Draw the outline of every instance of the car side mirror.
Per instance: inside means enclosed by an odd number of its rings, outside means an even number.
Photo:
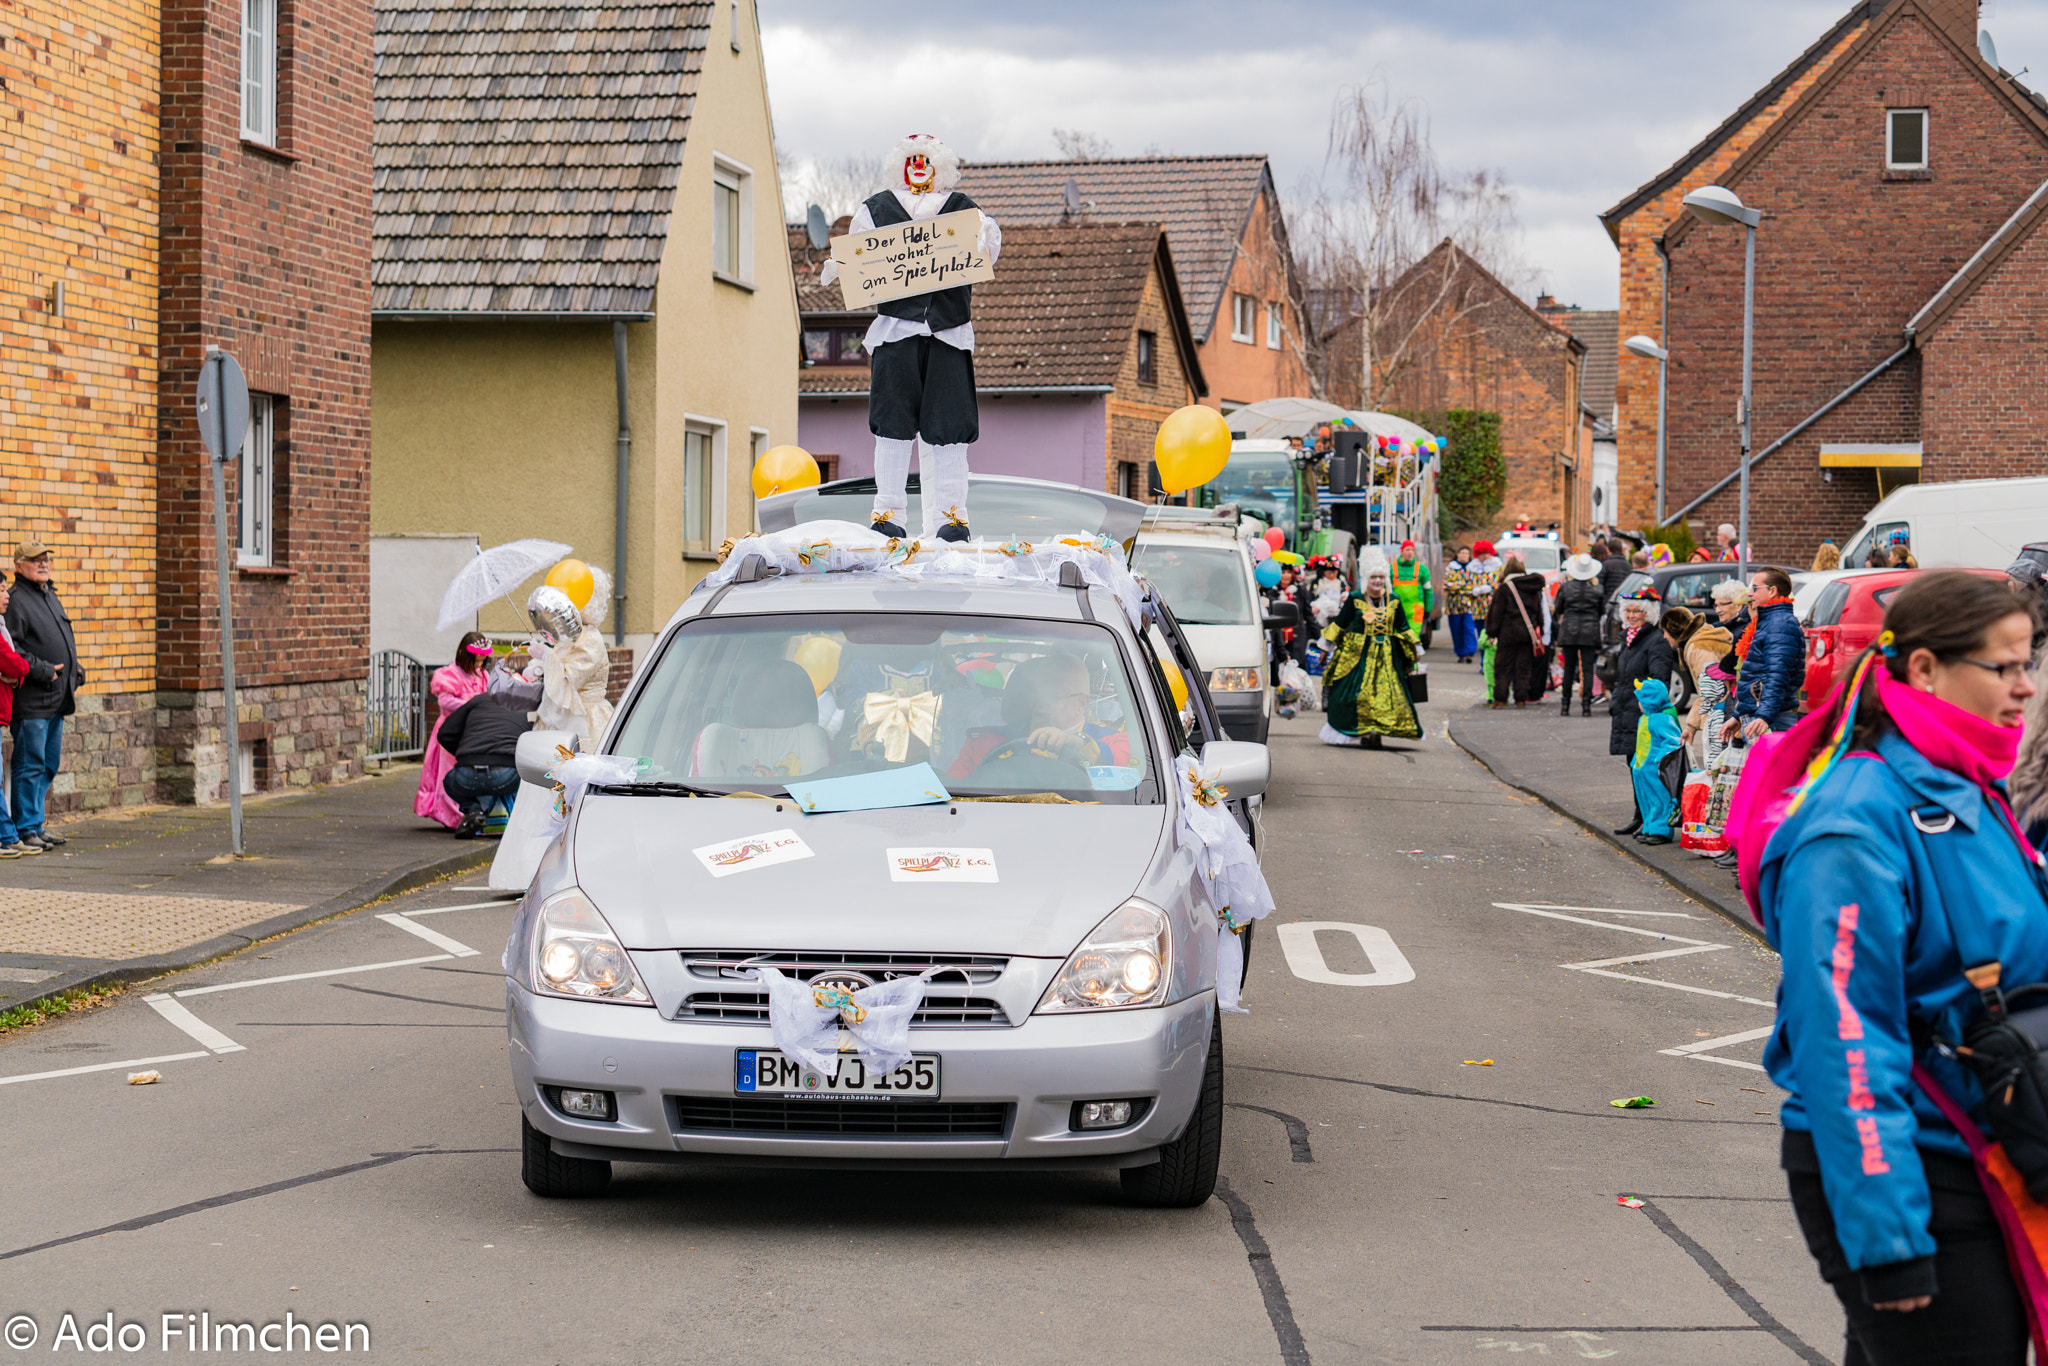
[[[1267,605],[1264,618],[1265,629],[1279,629],[1297,626],[1302,621],[1298,603],[1279,601]]]
[[[1267,746],[1251,742],[1220,740],[1209,742],[1202,747],[1201,766],[1204,776],[1220,782],[1233,798],[1246,798],[1263,795],[1270,778],[1270,755]]]
[[[578,746],[578,738],[573,732],[556,730],[535,730],[519,736],[515,753],[515,765],[522,781],[541,787],[552,786],[547,774],[559,763],[558,749],[564,746],[574,751]]]

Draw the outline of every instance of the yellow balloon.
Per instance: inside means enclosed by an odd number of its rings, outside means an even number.
[[[1201,405],[1191,405],[1177,410],[1160,424],[1155,437],[1155,460],[1163,489],[1170,495],[1207,483],[1223,471],[1230,454],[1231,439],[1228,424],[1218,411]]]
[[[1159,656],[1158,661],[1162,670],[1166,675],[1177,710],[1184,710],[1188,703],[1188,686],[1184,676],[1174,661],[1163,656]]]
[[[782,445],[765,450],[752,471],[752,486],[757,498],[765,498],[777,493],[818,485],[820,481],[819,467],[813,457],[802,448],[794,445]]]
[[[821,694],[836,676],[842,648],[839,642],[823,636],[813,636],[806,639],[798,646],[794,659],[810,676],[815,692]]]
[[[585,562],[575,559],[564,559],[551,568],[544,581],[547,585],[562,590],[580,611],[587,607],[595,586],[594,576]]]

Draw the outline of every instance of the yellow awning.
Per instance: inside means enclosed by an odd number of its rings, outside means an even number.
[[[1823,467],[1844,468],[1901,468],[1920,469],[1922,462],[1922,448],[1920,443],[1854,443],[1822,444],[1818,463]]]

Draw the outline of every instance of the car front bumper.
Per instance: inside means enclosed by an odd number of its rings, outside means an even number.
[[[565,1155],[614,1160],[786,1161],[795,1164],[1131,1166],[1180,1133],[1196,1105],[1213,1015],[1213,993],[1204,992],[1163,1008],[1033,1017],[1016,1027],[918,1028],[911,1033],[912,1050],[941,1057],[940,1101],[789,1101],[788,1105],[1000,1105],[1008,1108],[1000,1136],[906,1137],[715,1130],[687,1127],[676,1102],[680,1097],[734,1101],[735,1050],[774,1047],[767,1025],[664,1020],[656,1010],[545,997],[507,981],[509,1045],[515,1088],[526,1119]],[[1078,1132],[1069,1129],[1075,1101],[1140,1098],[1151,1102],[1136,1122],[1118,1130]],[[603,1122],[566,1116],[541,1092],[544,1086],[611,1091],[617,1119]]]

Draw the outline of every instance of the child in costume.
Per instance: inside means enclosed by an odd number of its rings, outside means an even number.
[[[1675,803],[1669,782],[1663,772],[1665,756],[1681,751],[1684,743],[1666,684],[1650,677],[1636,684],[1636,695],[1641,708],[1635,748],[1631,760],[1632,782],[1641,819],[1641,830],[1635,835],[1638,842],[1653,845],[1671,843],[1671,825]]]
[[[978,414],[972,356],[971,285],[958,286],[883,302],[862,343],[871,357],[870,428],[876,439],[875,466],[877,493],[870,518],[877,532],[903,538],[910,459],[919,437],[924,441],[920,464],[924,535],[960,543],[970,538],[966,512],[969,446],[978,439]],[[896,183],[868,198],[851,216],[850,232],[860,233],[978,207],[958,189],[960,157],[934,136],[914,133],[898,142],[887,161]],[[993,262],[1001,251],[1001,233],[996,221],[984,214],[976,249]],[[837,261],[826,262],[820,281],[828,285],[838,278]]]

